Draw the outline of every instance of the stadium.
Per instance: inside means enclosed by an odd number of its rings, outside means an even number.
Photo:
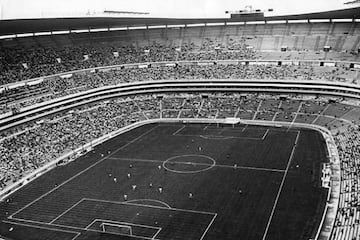
[[[154,239],[205,240],[226,239],[257,240],[294,239],[309,240],[360,240],[360,192],[359,188],[360,150],[360,7],[337,10],[293,15],[266,16],[258,12],[237,12],[226,18],[81,17],[69,18],[8,19],[0,21],[0,143],[0,239],[17,240]]]

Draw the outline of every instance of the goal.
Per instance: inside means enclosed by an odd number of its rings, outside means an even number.
[[[132,231],[132,227],[127,225],[116,224],[112,223],[101,223],[101,225],[100,226],[103,232],[108,233],[122,235],[127,235],[131,236],[133,235]]]

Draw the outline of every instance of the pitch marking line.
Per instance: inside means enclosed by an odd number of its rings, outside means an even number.
[[[193,210],[174,208],[170,208],[170,209],[166,207],[156,206],[144,204],[140,204],[125,202],[113,201],[109,200],[105,200],[88,198],[84,198],[84,201],[102,202],[106,203],[110,203],[117,204],[134,206],[143,207],[147,207],[151,208],[168,210],[173,211],[184,212],[201,214],[208,215],[216,215],[217,213],[202,211]]]
[[[256,167],[242,166],[238,166],[224,165],[216,164],[214,167],[228,168],[233,169],[239,169],[256,170],[263,171],[280,172],[284,172],[287,171],[283,169],[265,168]],[[144,162],[155,163],[159,163],[161,164],[165,162],[166,161],[158,160],[146,159],[126,158],[118,158],[110,157],[109,159],[125,161]],[[209,166],[212,164],[199,163],[196,163],[190,162],[190,164],[196,165],[200,165]],[[176,164],[189,164],[189,161],[183,162],[185,161],[178,161],[180,162],[176,162]]]
[[[206,125],[203,129],[204,131],[212,124],[210,123]]]
[[[174,135],[175,136],[185,128],[186,126],[185,125],[181,127],[176,131],[171,135]]]
[[[266,130],[264,134],[260,137],[250,137],[234,136],[216,135],[208,135],[200,134],[202,135],[194,134],[179,134],[179,132],[186,126],[184,126],[174,133],[172,134],[173,136],[190,137],[200,137],[205,139],[216,140],[221,140],[236,139],[255,140],[261,141],[265,140],[265,139],[270,131],[270,130],[273,132],[298,132],[298,130],[290,130],[290,128],[287,129],[287,131],[283,130],[272,129],[266,128]],[[246,127],[240,131],[238,132],[244,132],[244,131]]]
[[[202,236],[201,236],[200,240],[204,240],[203,239],[209,230],[214,221],[217,216],[217,214],[215,214],[211,221],[205,230]]]
[[[88,224],[85,228],[85,230],[88,230],[90,226],[91,226],[99,219],[94,219],[93,221]]]
[[[264,140],[268,134],[269,133],[269,129],[268,128],[261,139],[262,140]]]
[[[153,199],[135,199],[133,200],[129,200],[126,202],[130,203],[134,203],[144,201],[154,202],[159,203],[163,205],[167,208],[171,209],[172,207],[168,204],[162,201]]]
[[[67,230],[58,229],[54,228],[39,226],[32,225],[24,223],[19,223],[11,221],[3,220],[2,222],[10,224],[23,226],[28,227],[42,229],[53,231],[55,231],[69,233],[75,234],[75,236],[70,240],[73,240],[77,238],[77,237],[82,233],[78,232]],[[18,219],[16,219],[20,221],[22,220]],[[26,222],[25,220],[24,222]]]
[[[50,230],[59,230],[57,229],[51,229],[50,227],[57,227],[73,229],[79,231],[89,231],[99,233],[103,233],[105,232],[91,229],[87,229],[79,227],[70,226],[66,225],[52,223],[52,224],[47,223],[43,222],[36,221],[23,219],[19,218],[12,218],[15,220],[27,223],[38,224],[49,226],[49,231]],[[149,240],[154,240],[154,238],[143,237],[137,236],[136,238],[140,239]],[[29,224],[28,226],[31,227],[40,228],[40,226],[32,225]],[[118,233],[117,235],[126,236],[130,236]],[[76,236],[72,239],[72,240],[78,237],[80,234]],[[10,223],[16,224],[18,223],[11,222]],[[69,230],[65,230],[63,231],[67,231]],[[158,240],[160,239],[155,239]],[[70,230],[69,232],[71,232]]]
[[[247,123],[243,129],[242,128],[242,132],[243,132],[247,129],[248,125]]]
[[[125,202],[121,202],[105,200],[94,199],[88,198],[84,198],[84,200],[93,201],[110,203],[119,204],[130,205],[142,207],[147,207],[152,208],[169,210],[174,211],[184,212],[201,214],[208,215],[213,215],[213,217],[200,239],[201,240],[205,237],[206,233],[209,231],[210,227],[213,223],[217,215],[217,213],[215,213],[203,211],[190,210],[186,209],[170,208],[171,209],[164,207],[154,206],[143,204],[137,204]],[[156,233],[154,237],[158,235]]]
[[[273,207],[267,224],[262,240],[265,240],[274,214],[279,198],[282,191],[283,186],[291,164],[298,141],[300,133],[300,131],[298,131],[292,151],[289,158],[285,173],[284,174],[278,191]]]
[[[111,220],[103,219],[96,219],[92,221],[85,229],[87,229],[94,223],[98,221],[101,222],[107,222],[122,225],[120,224],[138,227],[150,228],[156,230],[163,229],[160,227],[156,227],[148,225],[138,224],[133,223],[129,222],[124,222]]]
[[[160,125],[157,125],[152,128],[134,139],[131,141],[122,146],[110,154],[104,157],[98,161],[88,167],[80,172],[76,174],[67,180],[57,186],[46,193],[42,195],[26,205],[15,212],[9,216],[9,219],[14,218],[12,217],[30,206],[39,200],[53,192],[82,174],[83,173],[89,170],[100,163],[107,159],[119,151],[123,149],[129,145],[135,142],[152,131]]]
[[[237,137],[228,136],[224,137],[226,136],[216,135],[197,135],[200,137],[204,139],[215,140],[224,140],[233,139]],[[186,135],[182,135],[180,136],[184,136]]]
[[[72,209],[78,205],[84,200],[82,199],[76,203],[66,210],[51,221],[49,223],[51,224],[60,218]]]
[[[136,224],[128,222],[122,222],[110,220],[100,219],[95,219],[84,229],[89,230],[94,230],[89,228],[94,224],[94,223],[99,222],[116,224],[121,225],[139,227],[146,228],[156,230],[156,233],[151,238],[151,239],[155,239],[158,234],[159,234],[162,229],[161,227],[156,227],[148,225]],[[141,238],[144,236],[134,235],[130,235],[133,237]]]
[[[216,165],[216,166],[228,168],[234,168],[238,169],[255,170],[261,171],[278,172],[285,172],[285,170],[278,169],[264,168],[252,167],[240,166],[240,167],[238,166],[236,167],[224,165]]]
[[[154,235],[152,239],[156,239],[157,235],[161,232],[162,228],[160,228]]]
[[[169,171],[177,173],[188,174],[199,173],[204,171],[209,170],[215,166],[216,164],[216,160],[208,156],[204,155],[192,154],[188,154],[190,155],[180,155],[171,157],[165,160],[162,164],[163,168],[164,168]],[[166,163],[169,163],[171,165],[172,163],[175,164],[180,163],[180,164],[184,163],[188,165],[190,165],[189,164],[197,166],[196,165],[196,163],[190,162],[171,162],[171,160],[179,158],[183,158],[181,157],[198,157],[205,158],[211,161],[213,163],[209,164],[205,164],[207,163],[201,164],[202,163],[197,164],[199,166],[205,166],[205,168],[197,170],[186,170],[178,171],[180,170],[175,170],[166,166]]]
[[[222,139],[220,140],[233,139],[238,139],[255,140],[263,140],[262,138],[263,136],[258,138],[248,137],[231,136],[217,135],[207,135],[189,134],[177,134],[172,136],[189,137],[200,137],[206,139],[215,140],[219,140],[220,137]]]
[[[243,132],[243,127],[241,126],[232,127],[226,126],[219,127],[213,126],[215,127],[211,126],[207,125],[208,126],[204,126],[207,128],[202,130],[206,131],[204,130],[211,130],[209,131],[213,130],[216,131],[220,133],[223,133],[225,131],[229,131],[237,133],[239,133]]]

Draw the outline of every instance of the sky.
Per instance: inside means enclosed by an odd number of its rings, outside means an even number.
[[[255,9],[260,9],[265,11],[265,15],[281,15],[286,14],[315,12],[359,6],[360,4],[348,5],[343,4],[347,0],[95,0],[0,0],[1,9],[0,14],[0,19],[27,18],[52,17],[81,16],[87,13],[100,12],[105,10],[128,11],[149,12],[151,17],[194,17],[198,18],[205,17],[225,17],[225,10],[243,10],[245,6],[250,5]],[[271,8],[275,10],[271,13],[266,11]]]

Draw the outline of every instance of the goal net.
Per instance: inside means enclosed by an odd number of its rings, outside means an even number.
[[[225,124],[236,124],[240,123],[240,118],[235,118],[227,117],[229,118],[225,118],[224,123]]]
[[[101,225],[100,225],[103,232],[107,233],[123,235],[127,235],[131,236],[133,235],[131,226],[118,224],[108,223],[101,223]]]
[[[228,127],[226,126],[232,125],[233,128],[236,124],[242,123],[241,122],[240,118],[232,118],[228,117],[230,118],[221,119],[221,120],[216,122],[216,127],[219,128]]]

